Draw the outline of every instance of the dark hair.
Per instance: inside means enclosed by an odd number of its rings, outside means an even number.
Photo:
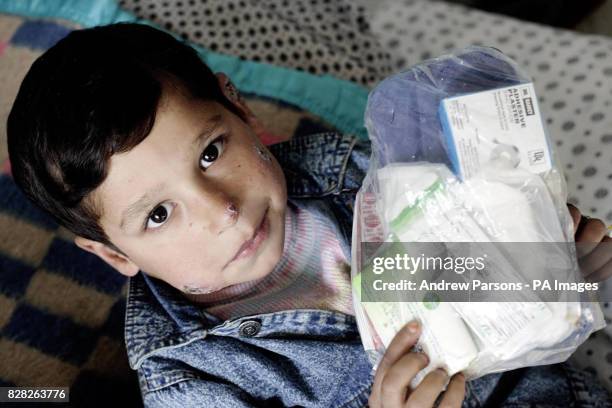
[[[128,151],[140,143],[149,133],[153,125],[164,82],[170,81],[184,87],[194,97],[218,102],[233,112],[239,114],[234,106],[224,97],[215,75],[200,58],[194,49],[169,34],[146,25],[127,23],[120,23],[71,32],[36,60],[23,80],[9,116],[7,125],[8,147],[14,179],[29,199],[52,215],[58,222],[76,234],[114,247],[99,223],[100,208],[88,195],[102,183],[107,175],[109,158],[114,154]]]

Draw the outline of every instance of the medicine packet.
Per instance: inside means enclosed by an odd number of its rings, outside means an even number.
[[[592,295],[559,291],[544,295],[530,286],[533,280],[581,281],[573,241],[573,223],[566,205],[566,185],[541,117],[533,84],[515,63],[496,49],[472,46],[453,54],[431,59],[382,81],[369,95],[364,121],[372,143],[371,163],[355,202],[352,244],[352,277],[355,311],[362,342],[375,367],[398,330],[415,318],[424,326],[416,350],[428,353],[430,364],[413,379],[413,388],[433,369],[443,367],[450,375],[462,371],[468,379],[529,365],[550,364],[563,361],[594,331],[605,326],[601,310]],[[484,253],[487,269],[458,273],[457,263],[448,271],[393,267],[393,272],[375,272],[375,261],[405,255],[429,261],[431,253],[450,255]],[[448,291],[403,289],[413,283],[427,281],[443,286],[469,288],[469,301]],[[479,293],[472,285],[480,281],[489,287],[507,287],[511,281],[519,290]],[[401,275],[402,279],[389,283],[382,278]],[[401,289],[377,290],[376,285]]]

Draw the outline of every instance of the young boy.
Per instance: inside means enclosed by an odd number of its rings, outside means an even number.
[[[257,137],[264,129],[224,74],[214,75],[190,47],[151,27],[133,24],[119,24],[72,32],[36,61],[24,80],[8,120],[9,151],[15,180],[30,198],[78,236],[74,243],[106,261],[130,280],[125,323],[126,346],[131,367],[138,372],[144,404],[149,407],[218,407],[277,406],[331,407],[393,406],[432,406],[448,379],[441,369],[430,374],[416,390],[409,389],[409,382],[427,363],[426,355],[408,352],[419,336],[418,324],[407,325],[390,346],[375,376],[361,344],[352,309],[349,266],[353,200],[367,169],[370,145],[347,135],[329,133],[306,136],[266,148]],[[573,403],[606,403],[605,391],[590,383],[585,375],[565,365],[511,371],[512,387],[502,374],[489,375],[466,384],[461,374],[453,377],[441,398],[449,406],[478,406],[500,402],[567,406]],[[595,243],[603,239],[601,226],[591,221],[584,229]]]

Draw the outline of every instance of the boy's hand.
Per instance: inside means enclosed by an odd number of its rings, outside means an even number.
[[[417,373],[428,365],[428,358],[422,353],[409,352],[410,348],[416,343],[420,334],[420,326],[417,321],[413,321],[400,330],[391,342],[384,355],[377,370],[374,380],[371,394],[368,402],[370,408],[423,407],[433,407],[434,403],[446,384],[448,376],[443,370],[439,369],[429,373],[415,389],[410,389],[410,383]],[[461,407],[465,394],[465,377],[461,374],[456,374],[450,381],[439,406],[448,407]]]
[[[612,239],[608,235],[608,229],[604,223],[599,219],[583,216],[577,208],[571,204],[567,204],[574,223],[575,242],[580,243],[577,247],[577,252],[580,268],[586,281],[591,282],[600,282],[612,276]]]

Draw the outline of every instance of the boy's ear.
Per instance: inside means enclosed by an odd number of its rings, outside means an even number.
[[[254,131],[257,136],[261,138],[261,136],[266,134],[266,130],[263,124],[253,113],[247,105],[245,101],[240,94],[238,90],[227,76],[224,73],[220,72],[216,74],[217,78],[222,91],[225,96],[241,113],[241,117]]]
[[[137,274],[140,268],[126,256],[122,254],[102,243],[82,237],[78,236],[74,240],[75,244],[82,249],[91,253],[95,254],[122,274],[126,276],[133,276]]]

